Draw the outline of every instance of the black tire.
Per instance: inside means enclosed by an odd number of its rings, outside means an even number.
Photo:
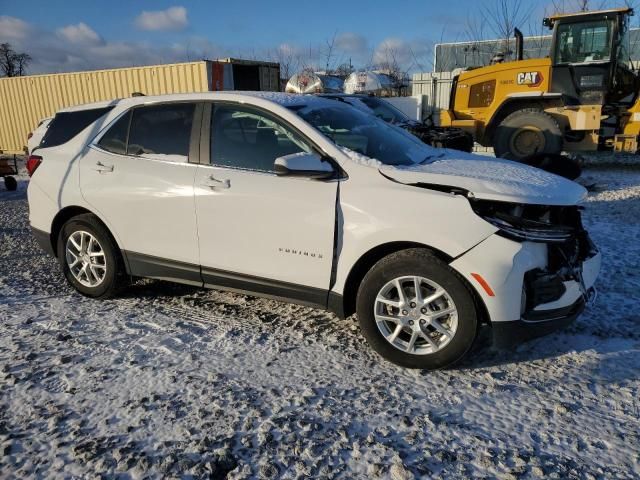
[[[563,136],[559,125],[554,118],[542,110],[535,108],[527,108],[511,113],[501,122],[494,133],[493,144],[496,157],[505,158],[518,161],[539,153],[560,154],[563,147]]]
[[[525,158],[521,162],[527,165],[536,167],[546,171],[566,178],[570,180],[575,180],[582,175],[582,169],[579,161],[573,158],[567,156],[542,153],[544,154],[538,154]]]
[[[57,242],[57,256],[63,273],[71,285],[79,292],[88,297],[104,299],[114,296],[124,283],[125,273],[121,256],[119,250],[107,228],[103,225],[94,214],[83,214],[72,218],[65,223],[60,230]],[[95,238],[104,253],[104,263],[106,270],[104,277],[100,283],[93,287],[81,284],[72,273],[66,258],[66,249],[67,241],[72,234],[81,231],[87,232]]]
[[[5,176],[4,179],[5,186],[8,191],[14,191],[17,189],[17,185],[18,185],[17,181],[14,177],[10,176]]]
[[[472,294],[462,278],[450,267],[426,249],[415,248],[403,250],[392,254],[378,261],[365,276],[358,290],[356,305],[356,310],[361,331],[373,349],[386,359],[402,367],[432,370],[450,366],[457,362],[468,352],[476,338],[478,323],[475,305]],[[434,282],[444,288],[453,301],[457,310],[457,329],[451,340],[438,351],[421,355],[408,353],[397,348],[386,339],[376,324],[374,312],[377,295],[385,285],[397,278],[404,276],[419,276]]]

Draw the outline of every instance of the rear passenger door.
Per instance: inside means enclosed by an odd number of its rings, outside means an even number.
[[[84,198],[108,224],[124,249],[133,275],[185,280],[200,284],[199,261],[193,187],[196,168],[191,150],[192,142],[197,143],[197,116],[202,108],[199,104],[188,102],[147,105],[133,108],[122,115],[95,141],[81,161],[81,188]]]

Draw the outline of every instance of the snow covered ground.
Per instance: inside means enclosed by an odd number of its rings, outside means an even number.
[[[602,189],[590,195],[584,218],[604,256],[599,302],[566,331],[522,345],[512,352],[493,351],[482,340],[468,360],[455,369],[430,373],[400,369],[379,359],[364,342],[353,319],[342,321],[322,311],[252,297],[150,281],[139,281],[118,298],[102,302],[85,299],[67,287],[54,260],[41,253],[29,233],[24,176],[15,194],[0,188],[0,478],[119,476],[124,479],[150,476],[235,478],[513,478],[638,478],[640,467],[640,169],[589,169],[584,175]]]

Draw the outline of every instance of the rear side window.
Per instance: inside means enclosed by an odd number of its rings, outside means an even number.
[[[159,158],[185,162],[188,158],[195,103],[181,103],[179,104],[170,104],[142,107],[133,109],[127,147],[127,154],[137,156]]]
[[[48,148],[57,146],[66,143],[91,124],[111,110],[113,107],[102,108],[58,113],[51,122],[40,144],[40,147]]]

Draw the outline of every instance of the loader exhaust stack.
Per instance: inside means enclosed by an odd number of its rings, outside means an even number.
[[[523,35],[521,31],[517,28],[514,29],[514,34],[516,41],[516,60],[519,61],[523,59]]]

